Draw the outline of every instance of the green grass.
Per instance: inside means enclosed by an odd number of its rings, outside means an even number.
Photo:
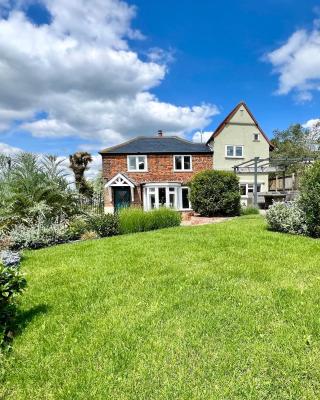
[[[29,285],[21,306],[25,313],[24,329],[14,341],[2,387],[2,399],[112,399],[116,400],[129,399],[211,399],[320,399],[320,242],[309,238],[275,233],[266,230],[264,219],[258,216],[247,216],[216,225],[176,228],[59,246],[27,253],[23,266]]]

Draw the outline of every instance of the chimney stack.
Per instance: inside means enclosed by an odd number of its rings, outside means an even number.
[[[163,131],[162,130],[158,130],[158,137],[162,137],[163,135]]]

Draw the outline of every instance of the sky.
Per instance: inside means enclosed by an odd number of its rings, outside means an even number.
[[[266,0],[262,3],[255,0],[194,1],[150,0],[0,0],[0,152],[13,153],[21,150],[65,156],[79,150],[90,151],[95,157],[94,170],[100,166],[99,150],[139,135],[154,135],[159,128],[169,135],[177,135],[192,140],[199,140],[199,131],[203,130],[208,135],[235,106],[239,101],[245,101],[270,139],[275,129],[284,129],[293,123],[310,124],[311,119],[317,121],[320,116],[320,6],[316,0]]]

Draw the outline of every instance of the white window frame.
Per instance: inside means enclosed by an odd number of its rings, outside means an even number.
[[[244,146],[242,145],[235,145],[227,144],[229,145],[225,145],[225,158],[234,159],[240,159],[244,158]],[[236,149],[237,147],[241,147],[242,149],[242,155],[240,156],[236,156]],[[228,146],[229,147],[233,147],[233,156],[229,156],[227,153]]]
[[[239,187],[239,191],[241,186],[245,186],[246,188],[246,194],[242,195],[241,193],[241,197],[247,197],[250,195],[248,194],[253,194],[253,191],[249,193],[248,188],[249,190],[249,186],[252,186],[254,191],[254,183],[250,183],[240,182]],[[257,182],[259,183],[256,185],[260,186],[260,191],[256,192],[259,193],[260,193],[262,188],[262,183]]]
[[[183,155],[182,155],[176,154],[178,155],[173,155],[173,171],[176,172],[189,172],[193,170],[192,163],[192,155],[187,155],[189,154]],[[181,163],[182,168],[180,169],[176,169],[176,161],[175,163],[176,157],[181,157],[182,159],[182,165]],[[190,169],[185,169],[184,166],[184,157],[190,157]]]
[[[147,184],[144,188],[144,210],[147,211],[152,210],[151,205],[150,198],[150,194],[155,194],[155,204],[154,209],[158,209],[161,206],[159,200],[159,188],[165,188],[166,194],[166,201],[164,206],[168,208],[172,208],[178,210],[179,208],[180,199],[178,198],[179,194],[179,190],[181,186],[173,183],[163,182],[164,183],[159,183]],[[170,193],[174,193],[174,202],[173,206],[170,205]],[[171,191],[170,189],[175,189]]]
[[[148,172],[148,164],[147,155],[143,155],[137,154],[139,155],[128,155],[127,158],[127,171],[130,172]],[[132,157],[136,158],[136,169],[130,169],[130,161],[129,163],[130,158],[134,158]],[[138,168],[139,164],[138,158],[140,157],[144,157],[144,169],[142,170]]]
[[[253,141],[255,142],[259,142],[260,140],[260,133],[256,133],[258,132],[254,133],[253,134]],[[257,134],[257,139],[255,139],[255,137]]]

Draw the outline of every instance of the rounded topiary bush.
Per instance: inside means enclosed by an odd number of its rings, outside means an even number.
[[[240,202],[239,181],[237,176],[233,172],[229,172],[212,170],[208,170],[199,173],[194,176],[190,184],[191,189],[190,198],[193,210],[201,215],[210,217],[215,216],[232,216],[239,215],[241,207]]]
[[[314,237],[320,237],[320,161],[316,161],[311,167],[306,169],[301,180],[300,197],[299,203],[301,208],[305,214],[305,221],[307,226],[308,234]]]

